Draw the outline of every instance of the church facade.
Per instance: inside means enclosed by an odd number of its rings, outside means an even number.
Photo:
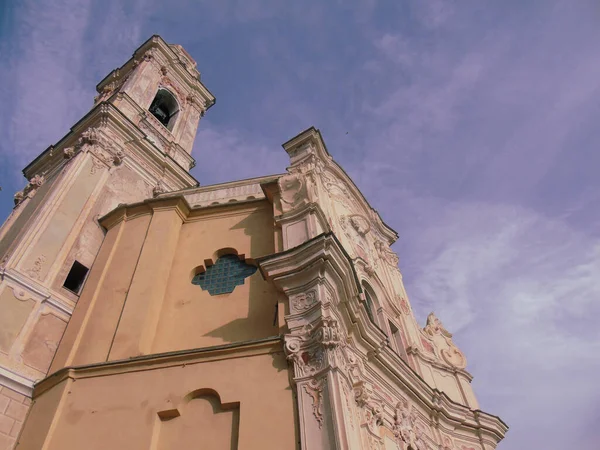
[[[416,322],[404,287],[397,256],[390,248],[398,236],[378,215],[340,166],[332,159],[318,130],[310,128],[282,145],[291,160],[286,173],[201,187],[189,172],[194,165],[191,152],[198,124],[215,99],[201,81],[195,62],[183,48],[154,35],[135,51],[132,58],[101,81],[93,107],[62,140],[47,149],[23,170],[29,184],[15,195],[15,208],[0,230],[0,449],[108,449],[163,450],[176,448],[267,449],[491,450],[501,441],[508,428],[498,417],[479,410],[464,356],[438,318],[431,313],[424,328]]]

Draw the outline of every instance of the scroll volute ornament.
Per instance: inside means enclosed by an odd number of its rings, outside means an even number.
[[[375,396],[375,392],[372,385],[368,382],[363,380],[360,380],[354,383],[354,388],[355,400],[358,406],[362,408],[364,412],[364,421],[363,423],[372,433],[377,434],[377,426],[383,424],[383,412],[381,400]]]
[[[371,230],[371,226],[369,220],[359,214],[350,213],[343,208],[344,214],[339,217],[339,222],[346,238],[353,257],[360,257],[367,263],[374,262],[373,256],[374,256],[370,243],[366,237]]]
[[[408,407],[408,403],[405,401],[399,401],[396,407],[394,422],[394,433],[397,439],[405,443],[413,449],[416,450],[428,450],[430,447],[425,443],[423,430],[418,426],[416,414],[414,407]]]
[[[33,197],[35,194],[38,188],[42,186],[46,180],[43,172],[41,175],[37,174],[29,180],[29,182],[26,186],[22,191],[18,191],[14,196],[14,203],[16,207],[22,202],[28,197]]]
[[[423,330],[426,334],[430,336],[434,344],[437,348],[444,361],[450,365],[463,370],[466,366],[466,359],[463,353],[455,345],[452,340],[452,334],[447,331],[440,320],[439,320],[432,311],[428,316],[426,325]]]
[[[317,294],[315,290],[311,290],[305,293],[301,293],[291,298],[291,307],[294,312],[302,312],[308,310],[318,302]]]
[[[375,241],[375,247],[380,258],[385,262],[391,266],[397,269],[398,267],[399,259],[396,253],[392,250],[384,242],[377,240],[379,241]]]
[[[336,319],[329,317],[323,317],[319,323],[313,324],[307,324],[299,331],[292,334],[287,334],[284,338],[285,343],[284,347],[288,360],[293,361],[296,366],[297,374],[301,376],[313,374],[324,368],[327,363],[325,356],[327,351],[336,349],[337,347],[344,346],[345,341],[344,336]]]

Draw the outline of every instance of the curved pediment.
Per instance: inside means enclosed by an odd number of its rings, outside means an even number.
[[[345,216],[353,216],[357,227],[368,232],[372,228],[390,246],[398,237],[398,233],[384,223],[376,210],[372,208],[362,193],[347,174],[333,159],[327,150],[319,130],[311,127],[282,145],[291,158],[291,166],[287,169],[292,174],[300,173],[309,174],[312,182],[317,184],[317,189],[326,191],[340,206],[337,211],[337,217]],[[318,182],[315,177],[319,178]]]
[[[373,270],[382,262],[397,268],[398,257],[389,247],[398,237],[397,233],[383,222],[376,210],[372,208],[359,189],[345,172],[333,159],[328,152],[319,131],[312,127],[282,145],[292,160],[287,174],[280,179],[279,184],[281,195],[281,209],[284,214],[310,203],[317,203],[321,209],[327,223],[324,228],[328,228],[336,234],[353,260],[364,260],[365,266]]]

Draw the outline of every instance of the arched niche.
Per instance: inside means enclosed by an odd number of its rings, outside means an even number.
[[[198,389],[185,396],[181,404],[177,408],[167,409],[158,412],[155,427],[152,438],[151,450],[162,450],[204,448],[215,450],[234,450],[238,448],[239,425],[239,402],[222,403],[219,393],[211,389]]]

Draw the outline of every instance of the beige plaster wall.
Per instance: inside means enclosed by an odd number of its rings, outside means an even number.
[[[28,227],[28,223],[31,218],[48,194],[58,178],[56,173],[37,189],[33,197],[24,201],[19,207],[22,211],[17,210],[12,212],[17,216],[13,221],[10,216],[3,226],[2,232],[6,234],[0,233],[0,260],[19,236],[23,234]],[[6,231],[3,227],[7,227]]]
[[[21,355],[23,363],[45,374],[49,367],[67,324],[65,320],[46,310],[42,312],[37,319],[28,338]]]
[[[90,269],[93,263],[104,238],[104,232],[98,223],[96,219],[106,214],[120,204],[134,203],[152,196],[152,188],[140,179],[140,175],[123,165],[110,171],[106,180],[89,211],[85,211],[87,218],[73,244],[60,270],[54,280],[52,288],[66,295],[70,295],[62,287],[75,259]],[[75,301],[77,297],[71,296]]]
[[[33,299],[22,299],[17,297],[11,287],[4,285],[5,288],[0,292],[0,324],[0,352],[8,354],[16,338],[20,332],[36,303]]]
[[[66,389],[62,383],[36,397],[17,450],[39,450],[44,440],[46,450],[97,449],[160,450],[170,448],[248,449],[295,449],[294,404],[283,352],[248,356],[237,355],[228,360],[226,354],[213,361],[198,361],[164,367],[152,367],[152,363],[146,363],[145,368],[155,369],[139,371],[133,368],[121,373],[94,372],[95,369],[86,369],[86,374],[74,382],[70,380]],[[207,391],[216,393],[218,398],[193,394]],[[54,422],[50,428],[47,418],[57,409]]]
[[[114,337],[117,325],[141,250],[151,218],[151,214],[146,214],[129,221],[120,223],[109,230],[106,236],[67,328],[50,369],[49,374],[67,365],[87,364],[106,360]]]
[[[102,171],[92,171],[92,162],[89,157],[81,167],[76,179],[39,238],[29,251],[20,265],[23,271],[33,278],[43,281],[59,253],[80,214],[102,175]]]
[[[182,227],[167,287],[167,294],[162,308],[152,351],[159,352],[188,348],[195,348],[261,338],[278,334],[278,329],[273,324],[277,295],[273,286],[264,281],[258,270],[231,293],[212,296],[200,287],[191,283],[195,268],[204,264],[205,259],[217,259],[216,252],[225,248],[232,248],[247,258],[254,259],[274,252],[274,231],[271,206],[265,201],[246,208],[225,207],[192,219]]]
[[[63,312],[57,311],[49,302],[44,302],[39,295],[32,295],[28,290],[15,286],[7,280],[0,284],[0,366],[14,374],[17,382],[22,382],[22,377],[30,381],[27,385],[31,385],[33,381],[41,379],[45,375],[66,326],[67,318]],[[25,392],[30,389],[26,385],[25,390],[19,392]]]
[[[49,373],[62,367],[122,359],[147,354],[197,348],[256,339],[277,335],[279,331],[273,323],[278,297],[274,287],[263,280],[258,270],[231,293],[214,296],[191,283],[196,268],[210,258],[216,261],[219,250],[233,249],[250,260],[274,252],[274,235],[271,206],[266,202],[253,202],[246,205],[230,205],[192,213],[185,219],[174,209],[160,206],[173,200],[154,200],[152,208],[140,207],[143,211],[111,227],[97,257]]]

